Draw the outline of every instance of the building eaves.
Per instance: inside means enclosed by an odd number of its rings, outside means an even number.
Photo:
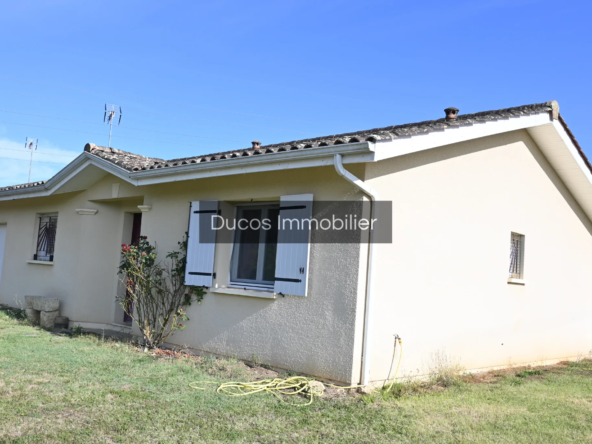
[[[447,120],[446,118],[353,132],[266,145],[255,148],[242,149],[168,160],[143,156],[117,149],[98,146],[88,143],[83,150],[128,172],[134,172],[159,169],[185,165],[248,157],[269,154],[305,150],[311,148],[325,147],[366,141],[371,142],[377,142],[383,140],[391,140],[443,130],[449,128],[468,126],[478,123],[545,112],[556,113],[557,118],[571,139],[588,168],[592,173],[592,165],[562,117],[558,112],[557,102],[540,103],[478,113],[459,115],[454,119]],[[0,192],[7,191],[44,189],[46,181],[34,182],[0,188]]]
[[[25,189],[31,189],[36,188],[43,189],[46,182],[47,181],[36,181],[38,182],[33,182],[22,184],[3,187],[0,187],[0,192],[5,191],[9,191]]]
[[[444,118],[440,119],[353,132],[293,141],[256,147],[167,160],[146,157],[119,150],[87,144],[85,151],[110,162],[130,172],[150,170],[229,159],[309,149],[313,148],[368,141],[373,142],[384,140],[394,140],[400,138],[423,134],[455,127],[460,127],[500,119],[553,111],[553,102],[540,103],[491,111],[460,115],[455,119],[448,120]]]
[[[592,165],[581,147],[573,134],[565,121],[559,113],[558,119],[561,124],[570,138],[572,142],[578,151],[579,154],[586,165],[592,174]]]

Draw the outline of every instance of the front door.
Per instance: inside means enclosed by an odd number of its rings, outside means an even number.
[[[0,225],[0,282],[1,284],[2,274],[2,269],[4,253],[6,241],[6,225]]]
[[[141,231],[142,213],[136,213],[134,214],[132,230],[131,243],[133,245],[138,246],[140,241]],[[132,318],[128,314],[124,312],[124,323],[132,323]],[[133,310],[133,307],[130,308]]]

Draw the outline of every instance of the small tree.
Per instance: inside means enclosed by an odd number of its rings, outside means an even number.
[[[167,253],[165,261],[157,262],[157,247],[149,244],[146,236],[141,236],[138,245],[121,245],[122,261],[119,267],[120,280],[125,285],[127,293],[124,297],[116,296],[126,314],[130,316],[140,329],[143,336],[143,344],[146,349],[157,347],[173,334],[175,330],[181,330],[185,328],[184,322],[189,320],[184,309],[194,302],[200,303],[203,298],[204,292],[203,287],[188,286],[184,285],[186,263],[187,241],[185,237],[179,244],[179,250]]]

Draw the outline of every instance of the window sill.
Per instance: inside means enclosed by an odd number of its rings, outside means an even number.
[[[53,266],[55,262],[51,261],[45,261],[31,260],[26,262],[29,264],[35,264],[40,265]]]
[[[507,282],[510,284],[523,285],[527,284],[526,283],[526,281],[522,279],[512,278],[508,278]]]
[[[270,299],[276,299],[276,295],[273,291],[253,290],[244,289],[240,288],[222,287],[218,287],[209,290],[209,292],[216,294],[222,294],[240,296],[259,298]]]

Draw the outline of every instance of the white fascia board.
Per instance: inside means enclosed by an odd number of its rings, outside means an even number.
[[[8,190],[0,192],[0,201],[5,201],[18,199],[25,198],[29,198],[40,197],[48,195],[48,192],[45,188],[39,187],[33,189],[29,188],[14,190]]]
[[[76,158],[69,164],[61,170],[53,177],[44,184],[43,187],[29,188],[24,188],[13,190],[7,190],[0,192],[0,201],[5,200],[10,200],[19,198],[22,194],[25,198],[44,196],[50,194],[50,190],[55,184],[63,181],[64,177],[70,176],[73,172],[77,173],[82,165],[86,163],[84,152]]]
[[[592,186],[592,173],[584,161],[578,150],[574,144],[571,138],[567,133],[565,129],[561,123],[557,120],[553,122],[553,126],[557,132],[568,151],[569,155],[569,159],[575,162],[584,175],[586,182]],[[561,169],[562,165],[558,165],[556,169]]]
[[[589,219],[592,221],[592,174],[583,159],[575,145],[563,126],[559,121],[556,120],[551,123],[528,129],[529,133],[541,151],[565,185],[574,197]]]
[[[85,152],[84,152],[45,183],[43,187],[29,188],[25,188],[14,190],[8,190],[0,192],[0,201],[4,201],[25,198],[41,197],[55,194],[61,187],[78,174],[82,173],[84,169],[90,165],[94,165],[130,183],[136,184],[129,176],[126,171],[104,160]]]
[[[274,153],[214,161],[148,170],[129,173],[130,178],[135,180],[139,186],[175,181],[192,180],[204,178],[279,170],[325,166],[333,166],[333,155],[337,153],[344,155],[344,163],[368,162],[374,160],[374,144],[370,142],[355,143],[304,149],[302,150]]]
[[[549,112],[542,112],[536,114],[504,118],[483,122],[477,122],[473,124],[433,131],[425,134],[421,134],[389,140],[377,141],[375,161],[377,161],[452,144],[517,130],[525,129],[540,125],[549,124],[551,120]]]
[[[91,163],[96,166],[115,176],[120,178],[133,185],[137,185],[137,181],[130,177],[130,172],[114,164],[99,157],[86,153]]]
[[[344,163],[353,163],[374,161],[374,144],[370,142],[355,143],[305,149],[293,151],[274,153],[176,166],[135,172],[130,172],[114,164],[89,153],[84,152],[44,184],[44,188],[9,190],[0,192],[0,201],[47,196],[55,193],[64,185],[75,176],[82,173],[84,169],[90,165],[96,166],[136,186],[220,176],[299,168],[305,168],[323,166],[333,166],[333,155],[337,153],[344,155]]]
[[[566,186],[578,202],[588,217],[592,222],[592,174],[562,124],[557,120],[552,120],[549,112],[542,112],[536,114],[499,119],[466,126],[454,127],[439,131],[396,139],[380,141],[376,143],[374,161],[377,161],[452,144],[517,130],[526,129]]]

